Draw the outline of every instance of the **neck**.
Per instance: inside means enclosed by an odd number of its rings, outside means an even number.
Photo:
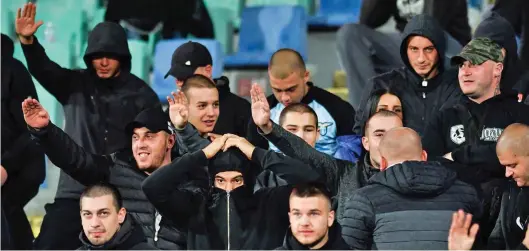
[[[328,230],[324,237],[315,245],[311,247],[308,248],[311,250],[318,250],[320,249],[328,242],[329,238],[329,230]]]
[[[480,104],[487,100],[492,98],[496,96],[501,94],[500,87],[498,83],[495,88],[488,91],[487,94],[482,96],[483,97],[473,98],[469,97],[470,100],[476,103]]]

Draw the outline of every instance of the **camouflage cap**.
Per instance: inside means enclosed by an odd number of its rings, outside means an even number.
[[[503,62],[504,58],[502,54],[501,47],[491,39],[487,38],[480,37],[472,40],[463,48],[460,54],[451,58],[451,65],[459,65],[468,60],[472,65],[480,65],[486,61],[491,60],[497,62]]]

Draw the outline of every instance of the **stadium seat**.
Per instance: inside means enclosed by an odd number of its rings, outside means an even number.
[[[149,83],[149,72],[151,61],[149,56],[150,56],[149,50],[147,42],[140,40],[128,40],[129,49],[132,56],[131,74],[132,73],[146,82]]]
[[[213,11],[213,9],[226,9],[229,11],[225,17],[233,23],[234,27],[239,28],[240,24],[240,18],[241,12],[244,6],[244,0],[204,0],[204,2],[212,19],[216,16]],[[215,20],[211,20],[214,22],[215,24]]]
[[[307,51],[307,15],[304,8],[300,6],[268,6],[264,7],[249,7],[243,10],[238,52],[225,58],[225,64],[226,68],[260,68],[267,67],[269,59],[274,52],[281,48],[290,48],[296,50],[306,59]]]
[[[234,29],[234,25],[232,19],[230,19],[230,14],[232,11],[226,8],[222,8],[208,8],[208,11],[211,17],[214,27],[215,39],[221,43],[225,54],[228,54],[232,52],[233,40]]]
[[[358,22],[362,3],[362,0],[325,0],[320,2],[319,9],[316,10],[316,14],[309,19],[309,25],[312,27],[316,26],[319,27],[333,27],[338,28],[348,23],[354,23]]]
[[[482,6],[482,4],[483,0],[467,0],[469,7],[475,8],[479,10],[481,10]]]
[[[155,48],[153,69],[154,73],[154,78],[151,86],[157,94],[161,101],[166,101],[166,96],[177,89],[174,77],[170,76],[164,79],[165,74],[168,72],[171,66],[171,60],[174,50],[183,44],[189,41],[189,39],[172,39],[168,40],[162,40],[156,44]],[[222,45],[217,40],[201,39],[191,39],[191,41],[197,42],[202,44],[208,49],[212,56],[213,62],[213,77],[216,78],[222,76],[223,68],[223,58]]]
[[[247,7],[260,6],[264,6],[285,5],[299,5],[304,7],[308,14],[312,14],[314,4],[314,0],[246,0],[246,5]]]

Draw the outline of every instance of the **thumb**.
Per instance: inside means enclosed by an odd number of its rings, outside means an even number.
[[[39,111],[38,115],[42,117],[45,117],[47,114],[48,113],[44,110],[40,111]]]
[[[38,21],[35,25],[36,26],[35,29],[36,30],[41,26],[43,25],[43,21],[42,20]]]

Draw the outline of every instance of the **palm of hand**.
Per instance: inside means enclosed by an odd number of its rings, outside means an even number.
[[[44,127],[48,125],[50,120],[48,112],[41,106],[40,105],[30,104],[26,104],[24,107],[24,118],[29,127],[36,128],[40,128]]]
[[[19,34],[23,36],[30,36],[34,34],[36,32],[37,26],[34,19],[29,17],[20,17],[22,18],[17,18],[16,23],[16,32]]]
[[[188,116],[188,111],[187,107],[183,104],[179,104],[178,103],[170,105],[169,111],[170,115],[172,121],[175,126],[180,127],[186,122],[187,122]]]
[[[449,235],[449,250],[469,250],[471,249],[474,242],[474,238],[471,237],[464,233],[464,231],[455,231]]]
[[[267,124],[270,118],[270,110],[268,106],[268,105],[261,101],[253,103],[252,106],[252,115],[254,122],[258,125],[262,125]]]

